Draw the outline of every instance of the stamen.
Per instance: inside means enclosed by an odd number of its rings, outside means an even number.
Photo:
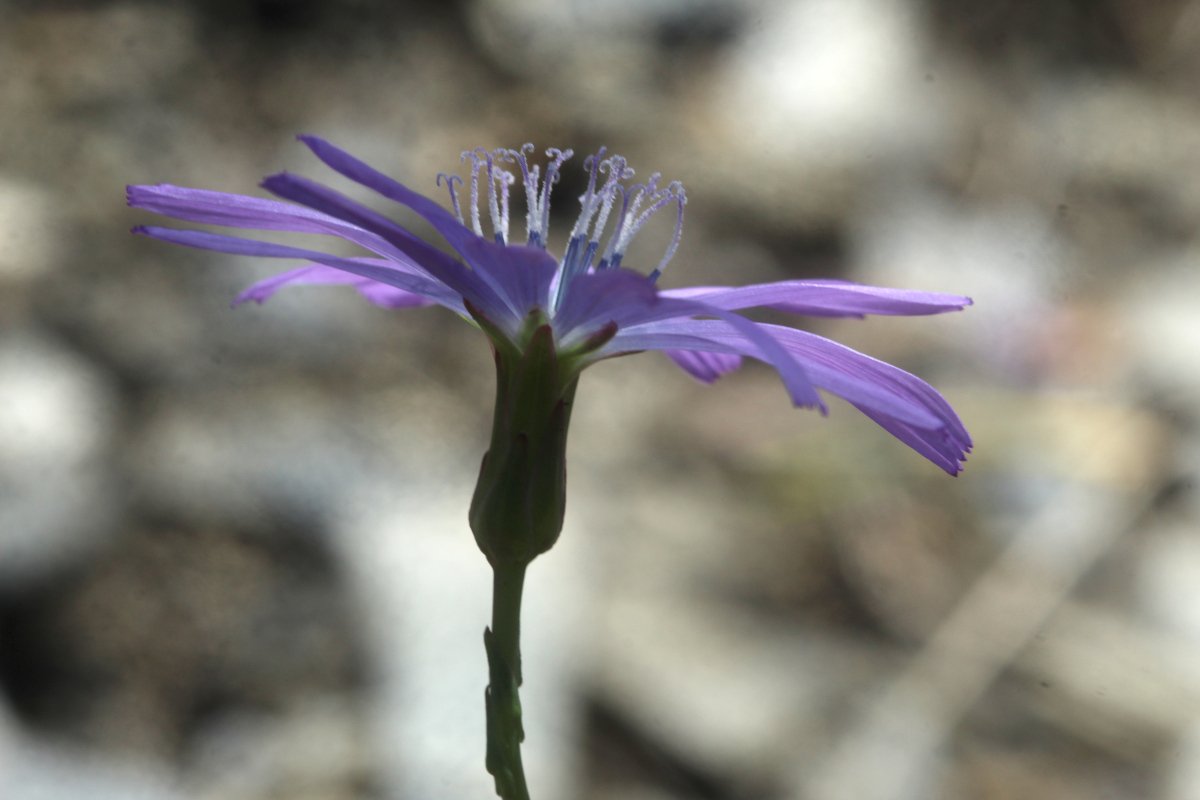
[[[635,174],[633,169],[627,167],[626,160],[619,156],[613,156],[608,162],[609,177],[603,189],[604,196],[590,241],[594,246],[590,249],[594,251],[598,245],[613,205],[615,201],[616,192],[620,181],[632,178]]]
[[[610,236],[599,263],[596,269],[605,269],[612,264],[618,243],[621,238],[626,226],[626,222],[629,215],[631,189],[617,184],[613,189],[614,199],[616,193],[620,192],[622,199],[621,208],[617,215],[613,231]],[[632,188],[635,192],[644,188],[639,185]],[[616,255],[618,264],[620,256]]]
[[[477,153],[473,151],[463,151],[460,156],[462,162],[471,161],[470,208],[472,225],[476,235],[482,237],[483,233],[480,219],[479,204],[479,185],[478,176],[483,164]]]
[[[677,250],[682,233],[683,207],[686,203],[686,197],[681,183],[676,180],[663,189],[657,188],[661,173],[653,173],[645,184],[635,185],[623,191],[623,201],[616,228],[610,238],[598,268],[615,268],[619,265],[632,240],[642,227],[663,207],[675,203],[678,207],[675,231],[664,256],[650,275],[651,279],[656,279]],[[648,200],[650,205],[642,211],[642,204]]]
[[[494,163],[491,153],[479,146],[473,152],[476,165],[482,164],[486,174],[488,197],[488,208],[493,230],[493,236],[499,243],[503,243],[504,234],[500,231],[499,222],[500,213],[496,188],[497,182]],[[482,231],[478,234],[482,236]]]
[[[559,181],[561,164],[573,156],[573,151],[569,149],[562,150],[555,148],[549,148],[545,153],[551,160],[547,165],[544,176],[538,205],[540,217],[539,230],[544,233],[548,231],[549,219],[550,198],[553,185]]]
[[[673,190],[674,184],[670,185],[667,189],[659,190],[655,187],[656,179],[661,175],[655,174],[647,185],[646,192],[640,199],[651,198],[652,205],[636,217],[632,225],[627,228],[624,237],[623,242],[619,243],[618,250],[624,252],[635,235],[657,211],[672,201],[674,194]],[[634,211],[639,204],[635,204]]]
[[[596,270],[618,268],[635,236],[661,208],[674,204],[677,210],[672,237],[656,267],[647,276],[654,282],[673,258],[681,242],[686,193],[678,180],[660,188],[661,173],[652,173],[645,182],[626,186],[622,183],[635,175],[624,158],[616,155],[605,158],[606,149],[602,147],[583,161],[589,178],[580,200],[580,213],[570,233],[563,258],[552,283],[553,306],[557,306],[576,275],[591,271],[597,254],[601,254]],[[488,209],[491,219],[493,239],[506,246],[509,240],[511,188],[517,177],[497,162],[515,163],[520,170],[526,201],[526,227],[529,245],[546,247],[552,189],[560,181],[562,165],[574,154],[568,149],[547,148],[548,161],[544,167],[528,163],[536,148],[528,142],[517,149],[500,149],[490,152],[482,148],[463,152],[461,161],[470,162],[470,218],[476,234],[482,237],[480,172],[486,172]],[[462,177],[439,174],[438,185],[445,181],[456,217],[465,222],[458,189],[466,183]],[[614,220],[613,229],[605,236],[610,218]]]
[[[581,211],[576,223],[570,234],[570,239],[586,235],[588,225],[594,215],[597,194],[595,190],[597,172],[603,162],[601,160],[607,149],[602,145],[597,152],[586,157],[583,163],[584,168],[589,174],[587,187],[579,199],[581,206]]]
[[[507,245],[509,236],[510,208],[509,186],[515,182],[515,176],[510,172],[497,167],[494,171],[499,199],[499,212],[498,219],[494,218],[493,222],[497,239],[502,244]]]
[[[634,172],[626,166],[626,161],[619,156],[602,159],[607,148],[601,147],[597,153],[588,157],[583,166],[590,170],[588,185],[583,195],[579,198],[581,206],[580,214],[571,233],[571,239],[588,237],[592,219],[597,219],[589,239],[594,242],[598,241],[612,205],[613,199],[613,188],[618,182],[632,177]],[[595,187],[597,172],[603,172],[607,174],[604,184],[598,191]]]
[[[673,258],[681,241],[684,212],[684,207],[687,201],[686,194],[681,183],[676,181],[668,185],[668,190],[674,189],[674,199],[677,206],[677,217],[671,241],[658,265],[652,270],[648,277],[655,282],[661,275],[668,262]]]
[[[530,167],[527,156],[535,151],[535,146],[531,143],[525,143],[517,150],[510,149],[505,151],[509,161],[517,164],[522,174],[527,209],[526,214],[526,226],[528,243],[535,246],[544,246],[545,238],[539,226],[541,215],[537,206],[538,184],[540,169],[537,165]]]
[[[626,251],[629,243],[644,220],[643,216],[638,216],[642,203],[648,198],[654,198],[658,193],[658,182],[661,177],[661,173],[655,172],[650,175],[648,181],[644,184],[636,184],[633,188],[633,196],[629,206],[627,219],[630,223],[625,226],[621,236],[616,243],[616,252],[622,253]]]
[[[455,181],[460,187],[463,183],[463,179],[460,176],[443,173],[438,173],[436,181],[436,185],[440,187],[443,181],[446,183],[452,208],[460,224],[465,224],[455,186]]]

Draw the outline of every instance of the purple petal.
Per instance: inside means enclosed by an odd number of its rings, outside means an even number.
[[[270,199],[163,184],[151,185],[132,185],[126,187],[126,197],[128,205],[183,220],[225,226],[316,233],[326,233],[332,228],[340,231],[352,227],[325,214],[303,207]]]
[[[955,438],[945,429],[928,430],[911,426],[885,414],[854,404],[856,408],[898,439],[952,476],[962,471],[962,465],[971,449],[971,443],[964,444]]]
[[[704,315],[714,316],[728,326],[757,348],[746,354],[766,361],[775,367],[796,406],[816,407],[825,413],[825,406],[800,365],[793,356],[755,323],[739,315],[700,302],[659,296],[652,281],[639,273],[618,269],[576,276],[567,290],[562,304],[554,316],[555,330],[561,344],[568,346],[582,340],[606,324],[614,323],[620,328],[645,325],[657,321]]]
[[[532,307],[546,308],[549,286],[557,267],[552,257],[537,248],[514,248],[486,241],[464,226],[448,211],[437,203],[407,187],[326,141],[314,136],[298,136],[325,164],[346,177],[410,208],[434,227],[496,293],[508,302],[510,311],[522,318]],[[527,251],[518,256],[513,255],[516,250]]]
[[[641,327],[632,331],[621,331],[604,349],[605,354],[630,350],[686,349],[736,354],[762,358],[756,344],[739,331],[733,330],[712,320],[671,320]],[[911,424],[937,427],[942,424],[936,415],[924,408],[923,404],[900,397],[877,381],[858,376],[795,352],[792,348],[776,339],[777,343],[802,360],[806,372],[817,386],[853,402],[884,409]],[[749,323],[760,328],[762,334],[769,335],[768,326],[758,323]]]
[[[368,279],[362,279],[353,286],[359,294],[373,304],[384,308],[395,309],[426,307],[435,303],[429,298],[391,286]],[[466,317],[467,312],[464,308],[461,314]]]
[[[333,235],[361,246],[422,274],[426,274],[410,257],[380,236],[351,223],[303,206],[269,199],[161,184],[149,186],[128,186],[126,192],[128,205],[181,220],[239,228]]]
[[[554,328],[560,344],[568,344],[585,339],[596,330],[611,322],[623,327],[636,324],[649,314],[661,303],[653,282],[643,275],[626,269],[617,269],[578,275],[574,277],[554,315]]]
[[[306,145],[325,164],[340,174],[410,208],[436,229],[459,252],[467,242],[479,238],[473,232],[462,225],[452,214],[437,203],[412,190],[321,138],[311,135],[299,135],[298,139]]]
[[[314,251],[207,232],[180,230],[150,226],[133,228],[135,233],[195,248],[227,253],[262,257],[303,259],[392,286],[428,298],[432,301],[461,313],[463,306],[458,294],[431,279],[357,259],[341,258]]]
[[[934,314],[961,309],[973,303],[970,298],[956,295],[872,286],[837,280],[793,280],[736,287],[691,287],[661,291],[662,296],[698,300],[710,305],[728,310],[762,307],[811,316],[842,317],[860,317],[868,314],[913,316]]]
[[[238,295],[234,302],[234,306],[250,301],[262,304],[285,285],[350,285],[368,300],[378,306],[395,309],[433,305],[432,299],[378,281],[349,273],[337,268],[320,265],[312,265],[278,274],[253,284]],[[362,258],[363,263],[372,263]],[[387,262],[376,262],[381,266]]]
[[[947,471],[964,459],[972,444],[968,433],[951,407],[937,391],[920,379],[898,368],[811,333],[774,325],[756,324],[798,360],[816,385],[849,401],[898,438]],[[683,349],[757,356],[755,345],[745,337],[712,320],[667,320],[621,331],[604,349],[611,354],[629,350]]]
[[[661,351],[666,355],[688,374],[700,381],[707,384],[711,384],[721,377],[739,368],[742,361],[741,356],[723,353],[694,350],[678,350],[668,349]]]
[[[514,309],[523,316],[536,307],[544,311],[549,309],[549,288],[558,268],[557,261],[542,248],[520,245],[506,246],[475,238],[464,256],[472,267],[482,275],[491,276],[494,280],[493,286],[504,296],[508,298]]]
[[[741,335],[755,347],[756,351],[747,354],[765,361],[775,368],[786,388],[795,406],[817,408],[823,415],[828,412],[805,368],[795,357],[774,338],[765,332],[762,326],[737,314],[720,309],[706,307],[696,302],[697,309],[690,313],[711,314]]]
[[[265,178],[261,185],[272,193],[376,234],[404,253],[405,257],[419,264],[431,275],[486,312],[502,328],[513,331],[521,317],[476,273],[466,268],[451,256],[431,246],[388,218],[329,188],[305,178],[287,173],[281,173]]]

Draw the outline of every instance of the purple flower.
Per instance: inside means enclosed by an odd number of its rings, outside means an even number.
[[[578,217],[561,260],[546,251],[551,192],[571,151],[550,149],[545,167],[528,163],[534,148],[463,153],[470,166],[470,178],[438,176],[449,192],[450,211],[316,136],[299,137],[318,158],[335,171],[409,208],[433,227],[457,255],[431,245],[388,218],[318,183],[285,172],[268,177],[261,186],[288,202],[167,185],[127,187],[128,204],[185,221],[240,228],[322,234],[352,242],[372,255],[353,258],[216,233],[143,226],[134,232],[184,245],[234,254],[303,260],[307,265],[254,284],[237,298],[262,302],[287,284],[349,284],[377,305],[393,308],[441,305],[478,324],[496,343],[521,347],[528,343],[531,318],[550,326],[559,358],[576,373],[597,360],[647,350],[661,350],[691,376],[708,383],[737,368],[744,356],[760,359],[776,369],[795,405],[826,410],[817,388],[842,397],[907,445],[952,475],[959,472],[972,441],[947,401],[924,380],[812,333],[785,326],[751,321],[737,312],[757,307],[813,316],[862,317],[868,314],[915,316],[959,310],[972,303],[963,296],[876,287],[835,280],[792,280],[738,287],[712,286],[659,290],[655,282],[679,245],[686,197],[678,181],[663,185],[658,172],[638,184],[623,158],[599,152],[583,161],[589,176]],[[645,275],[621,266],[631,240],[653,215],[665,208],[675,212],[674,236],[659,263]],[[509,186],[520,181],[526,200],[526,242],[509,243]],[[490,221],[488,237],[482,217]]]

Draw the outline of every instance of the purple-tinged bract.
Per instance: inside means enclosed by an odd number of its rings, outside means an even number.
[[[514,150],[464,152],[470,177],[438,175],[449,193],[450,211],[318,137],[301,135],[300,140],[332,170],[410,209],[432,226],[456,254],[432,246],[387,217],[321,184],[287,173],[270,176],[261,185],[283,201],[166,185],[127,187],[129,205],[185,221],[239,228],[329,235],[356,244],[371,255],[349,257],[215,233],[145,226],[133,229],[138,233],[201,249],[306,262],[304,266],[260,281],[237,298],[261,303],[288,284],[347,284],[378,305],[391,308],[440,305],[479,325],[500,349],[519,350],[531,344],[531,330],[549,330],[565,382],[598,360],[645,350],[661,350],[692,377],[708,383],[737,368],[744,356],[760,359],[776,369],[795,405],[826,410],[817,388],[841,397],[947,473],[958,474],[972,441],[953,409],[935,389],[911,374],[811,333],[784,326],[754,322],[736,312],[755,307],[814,316],[927,315],[965,308],[972,300],[963,296],[876,287],[835,280],[793,280],[738,287],[712,286],[659,290],[655,283],[679,246],[686,196],[680,182],[663,183],[657,172],[638,184],[624,159],[601,151],[583,160],[588,177],[579,215],[560,260],[547,251],[551,195],[571,150],[548,149],[546,164],[532,164],[533,145]],[[662,258],[645,275],[622,265],[630,243],[649,219],[664,209],[674,215],[674,234]],[[510,187],[519,183],[525,197],[525,241],[517,244],[510,239]]]

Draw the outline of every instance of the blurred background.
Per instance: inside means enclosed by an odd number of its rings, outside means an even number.
[[[951,480],[838,400],[827,417],[793,410],[776,378],[757,364],[703,388],[656,354],[605,362],[584,375],[573,424],[568,522],[559,546],[531,567],[525,610],[526,761],[536,799],[597,800],[1200,799],[1200,546],[1195,478],[1200,465],[1200,3],[1195,0],[584,0],[83,2],[0,0],[0,796],[8,800],[449,800],[492,796],[483,761],[484,648],[490,574],[466,527],[466,509],[490,421],[493,369],[484,338],[443,310],[382,311],[346,289],[295,288],[260,307],[228,309],[235,292],[279,265],[170,247],[127,234],[152,218],[123,206],[124,184],[167,182],[257,195],[260,177],[287,168],[345,189],[292,136],[319,133],[424,192],[471,147],[569,146],[579,153],[556,197],[559,236],[574,217],[582,155],[602,145],[689,188],[686,236],[663,284],[730,284],[818,276],[973,295],[973,309],[936,318],[802,322],[805,326],[920,374],[948,395],[977,441],[965,474]],[[640,251],[656,261],[668,224]]]

